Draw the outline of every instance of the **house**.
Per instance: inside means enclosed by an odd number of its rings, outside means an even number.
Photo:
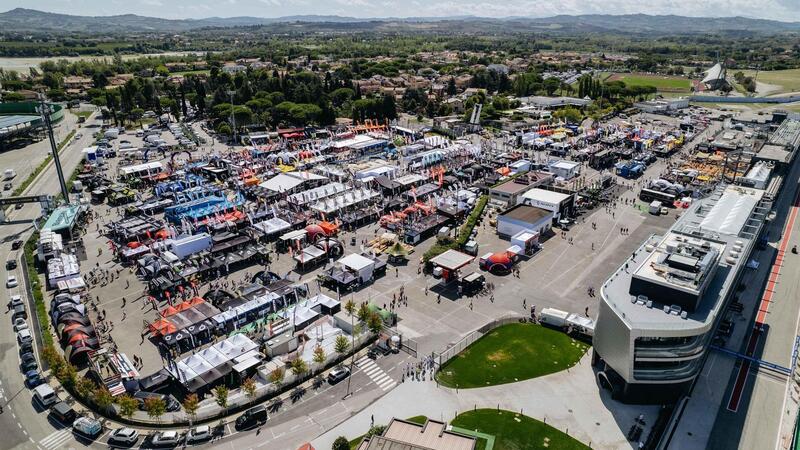
[[[91,78],[78,76],[66,76],[64,79],[64,88],[68,90],[71,89],[81,90],[85,90],[89,89],[93,87],[93,82]]]

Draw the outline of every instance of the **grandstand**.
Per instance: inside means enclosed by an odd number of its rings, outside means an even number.
[[[719,62],[712,67],[704,72],[705,76],[701,82],[710,90],[719,90],[728,84],[726,77],[726,68],[724,64]]]
[[[42,118],[35,110],[39,103],[33,102],[10,102],[6,103],[0,103],[0,151],[12,145],[14,139],[27,138],[36,138],[41,137],[41,132],[44,125]],[[64,113],[63,106],[56,104],[51,104],[53,111],[50,117],[52,123],[57,123],[63,119]]]

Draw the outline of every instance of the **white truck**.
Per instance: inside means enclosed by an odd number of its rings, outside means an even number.
[[[10,180],[16,177],[17,174],[16,173],[14,169],[6,169],[3,176],[4,178],[4,180]]]
[[[595,324],[594,320],[588,317],[573,313],[570,313],[553,308],[543,308],[540,313],[538,318],[540,323],[555,328],[560,329],[565,332],[574,333],[589,337],[593,336]]]
[[[649,208],[649,213],[655,215],[661,215],[662,203],[663,202],[655,200],[650,203]]]

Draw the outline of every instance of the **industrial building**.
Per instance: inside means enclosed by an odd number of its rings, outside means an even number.
[[[721,186],[709,197],[695,203],[663,236],[650,236],[602,286],[600,307],[593,341],[594,349],[592,363],[596,367],[599,385],[611,390],[615,398],[632,403],[657,403],[673,400],[686,391],[701,370],[709,347],[720,325],[728,327],[725,311],[740,280],[762,227],[765,215],[771,206],[761,190],[737,186]]]

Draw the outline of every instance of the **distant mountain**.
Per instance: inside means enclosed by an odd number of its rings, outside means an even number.
[[[329,28],[341,31],[347,23],[358,24],[358,30],[384,30],[402,31],[404,27],[418,30],[422,24],[425,29],[437,31],[451,31],[456,28],[471,32],[511,30],[515,31],[590,32],[614,32],[668,34],[733,32],[766,33],[800,32],[800,23],[736,17],[702,18],[668,15],[654,16],[641,14],[627,15],[585,15],[571,16],[565,15],[543,18],[515,17],[499,18],[486,18],[470,16],[390,18],[358,18],[329,15],[302,15],[273,18],[262,18],[245,16],[224,18],[217,17],[176,20],[141,16],[132,14],[109,16],[77,16],[44,12],[30,9],[18,8],[0,14],[0,30],[15,32],[81,33],[170,32],[180,32],[211,27],[272,26],[291,23],[321,31]],[[462,28],[455,26],[454,22],[469,23],[469,27]]]

